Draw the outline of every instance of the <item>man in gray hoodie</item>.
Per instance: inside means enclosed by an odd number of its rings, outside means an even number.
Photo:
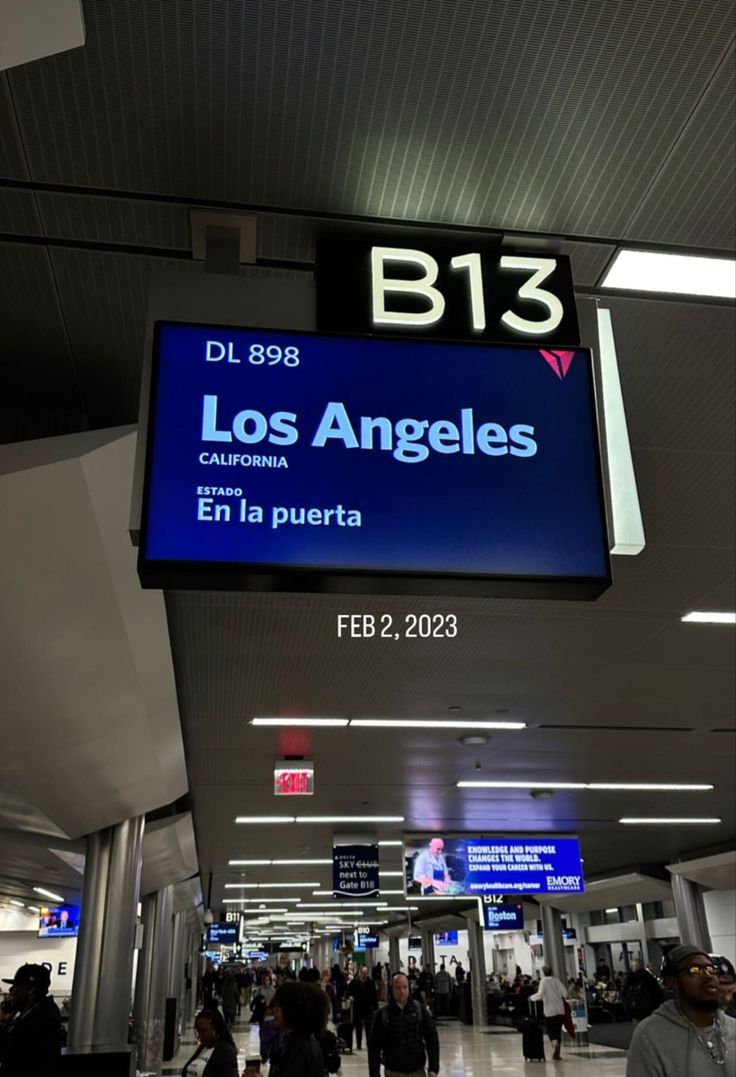
[[[674,948],[667,956],[663,970],[664,982],[674,993],[674,999],[663,1004],[650,1016],[637,1025],[633,1035],[627,1061],[626,1077],[736,1077],[736,1020],[722,1013],[718,1005],[718,972],[707,953],[695,946],[684,945]]]

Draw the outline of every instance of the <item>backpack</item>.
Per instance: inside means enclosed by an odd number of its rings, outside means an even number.
[[[325,1074],[335,1074],[340,1070],[341,1064],[341,1060],[338,1048],[338,1041],[336,1035],[330,1031],[326,1031],[317,1038],[322,1051]]]

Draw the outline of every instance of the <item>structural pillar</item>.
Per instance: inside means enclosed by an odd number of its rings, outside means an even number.
[[[401,971],[400,964],[400,954],[399,941],[398,937],[392,935],[389,939],[389,965],[391,976]]]
[[[138,1068],[143,1071],[161,1074],[164,1046],[165,1008],[169,980],[172,925],[173,886],[169,885],[154,893],[147,895],[143,901],[143,918],[144,928],[143,945],[139,959],[139,971],[136,985],[134,1015],[134,1035],[138,1048]]]
[[[184,972],[186,961],[188,939],[187,935],[186,912],[180,911],[174,915],[171,948],[167,998],[176,1000],[175,1004],[176,1010],[173,1051],[172,1058],[178,1053],[181,1038],[185,993]]]
[[[543,948],[545,964],[551,967],[555,976],[564,983],[566,982],[566,973],[564,955],[564,948],[562,936],[562,920],[560,911],[545,903],[541,905],[543,929]]]
[[[128,1034],[134,943],[141,870],[144,817],[138,816],[88,836],[80,928],[75,966],[68,1044],[61,1071],[83,1075],[103,1068],[110,1077],[135,1071],[135,1057],[128,1044]]]
[[[423,962],[424,965],[429,965],[432,971],[435,972],[435,957],[434,934],[431,929],[421,928],[421,939]]]
[[[672,889],[681,943],[697,946],[707,953],[711,952],[711,940],[706,918],[702,888],[682,875],[673,873],[671,877]]]
[[[471,992],[473,1024],[477,1026],[484,1026],[488,1024],[487,1013],[486,968],[484,942],[484,931],[482,926],[477,920],[467,919],[467,926],[471,967]]]

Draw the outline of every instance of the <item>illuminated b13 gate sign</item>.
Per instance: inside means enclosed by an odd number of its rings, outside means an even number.
[[[319,241],[317,259],[318,328],[329,331],[423,335],[439,339],[467,339],[573,345],[579,344],[579,332],[569,260],[566,256],[549,253],[512,252],[495,244],[476,244],[471,237],[452,242],[384,241],[327,237]]]

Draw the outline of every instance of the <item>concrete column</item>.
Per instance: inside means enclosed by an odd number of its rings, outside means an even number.
[[[105,1072],[111,1075],[129,1071],[133,1063],[133,1055],[128,1044],[128,1037],[135,930],[141,871],[144,817],[139,815],[88,837],[82,917],[74,980],[71,1026],[67,1053],[71,1055],[105,1055]]]
[[[564,946],[562,938],[562,930],[561,913],[546,903],[541,906],[543,926],[543,946],[545,965],[551,966],[555,976],[565,983],[566,979],[566,972],[564,956]]]
[[[434,973],[435,970],[435,957],[434,934],[431,929],[421,928],[421,938],[423,965],[429,965]]]
[[[641,945],[642,961],[645,965],[650,961],[649,948],[649,943],[642,902],[636,905],[637,919],[641,931],[640,940]]]
[[[176,999],[176,1024],[174,1050],[174,1056],[178,1053],[182,1032],[185,988],[184,977],[188,941],[187,936],[186,913],[181,911],[174,915],[169,970],[169,979],[167,997]]]
[[[392,935],[389,939],[389,963],[390,971],[392,975],[400,971],[400,958],[399,939]]]
[[[95,1001],[99,991],[100,963],[105,925],[105,906],[108,884],[111,841],[111,831],[107,829],[87,836],[82,902],[82,911],[77,945],[68,1038],[68,1048],[75,1051],[91,1049],[94,1040]]]
[[[487,1013],[486,971],[483,926],[477,921],[468,919],[467,926],[471,967],[471,989],[473,1020],[474,1026],[484,1026],[488,1024]]]
[[[136,988],[134,1020],[134,1034],[138,1049],[138,1066],[140,1070],[162,1074],[166,992],[169,983],[172,925],[173,886],[169,885],[143,899],[144,938],[139,961],[139,973]]]
[[[701,886],[678,874],[672,874],[671,879],[672,889],[681,943],[702,947],[705,953],[710,953],[712,945],[705,912]]]
[[[143,815],[125,821],[112,828],[107,897],[105,911],[105,926],[100,965],[100,979],[97,997],[94,1031],[95,1045],[117,1051],[127,1049],[130,1009],[134,943],[142,861],[142,846],[145,821]]]

